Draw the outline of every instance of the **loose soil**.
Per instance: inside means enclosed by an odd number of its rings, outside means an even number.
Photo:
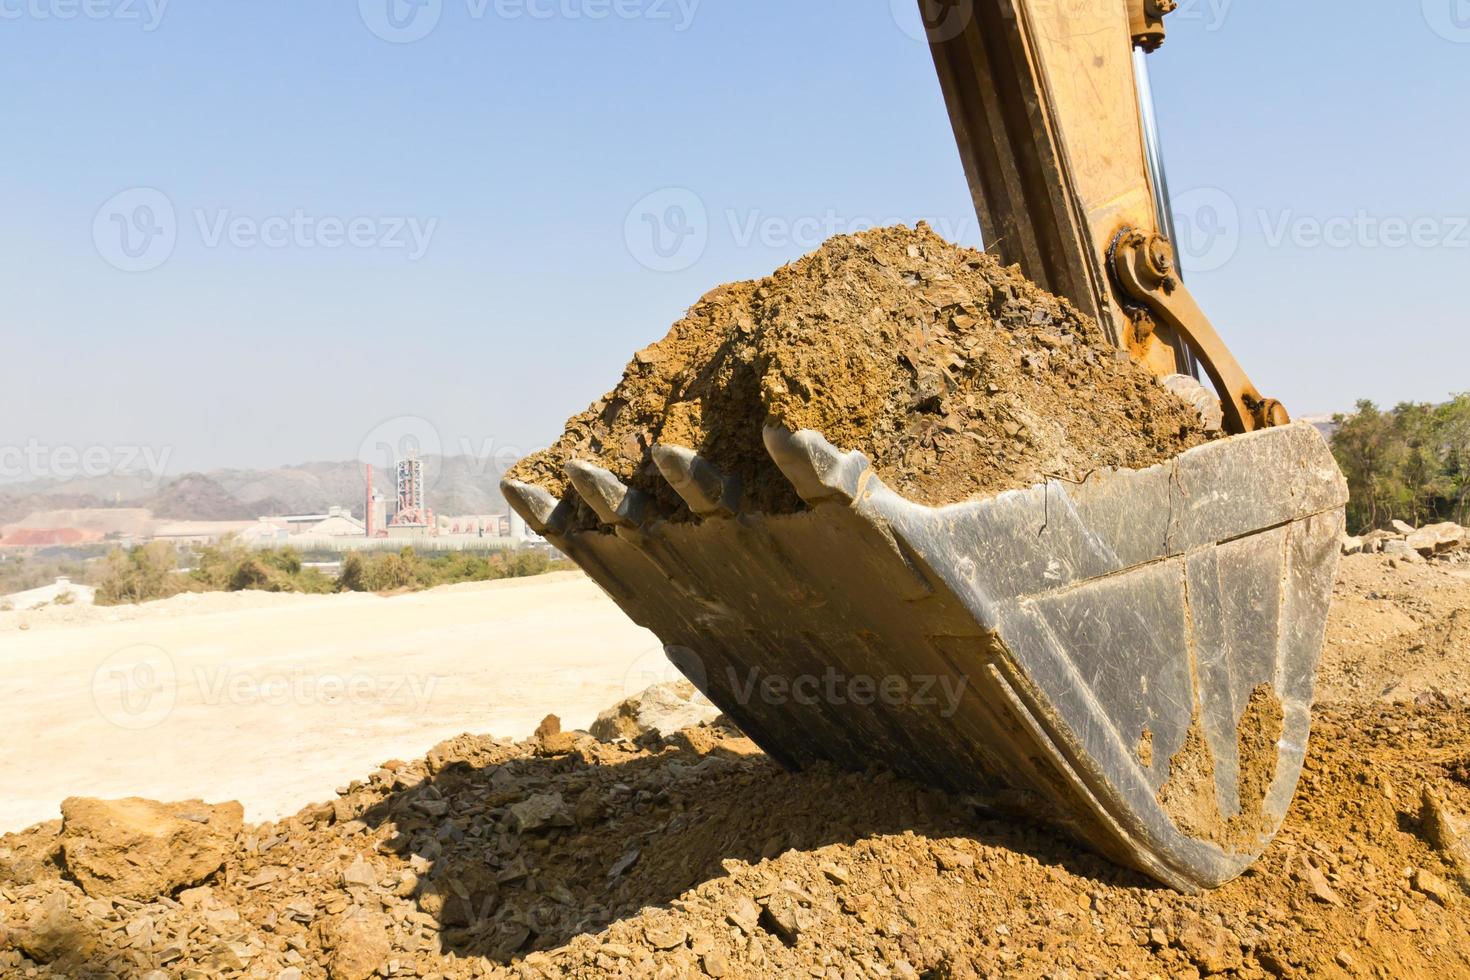
[[[1427,689],[1400,701],[1354,687],[1337,673],[1359,646],[1352,617],[1334,614],[1323,664],[1323,689],[1346,693],[1320,707],[1301,786],[1281,833],[1252,871],[1219,890],[1197,897],[1176,895],[982,799],[950,797],[881,773],[782,772],[737,732],[716,726],[688,729],[667,739],[605,744],[546,725],[541,737],[519,743],[468,734],[441,744],[418,762],[393,761],[290,819],[245,827],[221,868],[205,885],[147,901],[86,896],[64,865],[57,822],[0,838],[0,975],[55,977],[514,977],[1057,977],[1470,977],[1470,879],[1443,839],[1444,815],[1426,819],[1425,798],[1462,817],[1470,813],[1470,698]],[[1369,588],[1422,619],[1421,636],[1470,603],[1455,574],[1464,564],[1398,565],[1378,555],[1345,561],[1340,598]],[[1470,652],[1462,646],[1445,652],[1442,669],[1465,670]],[[1262,703],[1263,732],[1276,715]]]
[[[636,353],[617,388],[568,422],[565,433],[551,448],[524,461],[509,475],[566,495],[565,461],[592,460],[653,497],[664,517],[687,520],[688,511],[651,462],[651,446],[662,443],[696,449],[727,474],[741,478],[747,508],[775,513],[797,511],[801,502],[766,454],[761,435],[766,424],[818,431],[842,450],[862,450],[891,488],[919,502],[937,506],[1032,485],[1050,477],[1078,481],[1106,467],[1142,468],[1170,458],[1208,438],[1193,411],[1105,339],[1094,322],[985,254],[948,243],[922,223],[833,238],[816,251],[761,280],[721,286],[701,299],[664,339]],[[584,509],[582,524],[596,522]]]
[[[1470,550],[1463,550],[1430,562],[1412,562],[1376,555],[1353,555],[1342,558],[1329,621],[1329,640],[1319,677],[1319,696],[1325,699],[1379,699],[1406,701],[1443,694],[1455,697],[1470,696]]]

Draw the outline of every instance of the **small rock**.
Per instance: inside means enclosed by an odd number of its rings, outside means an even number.
[[[56,892],[46,898],[12,939],[18,948],[37,963],[46,964],[61,960],[84,959],[90,955],[95,943],[89,926],[70,909],[64,894]]]
[[[1392,558],[1411,563],[1419,563],[1424,561],[1423,556],[1405,541],[1400,539],[1393,539],[1383,542],[1382,553]]]
[[[562,796],[558,793],[546,793],[533,795],[509,808],[509,816],[512,829],[519,833],[523,833],[559,827],[569,827],[575,825],[572,816]]]
[[[821,864],[819,869],[826,878],[834,884],[841,886],[847,884],[850,879],[849,873],[846,868],[840,866],[829,862]]]
[[[1417,529],[1401,520],[1396,519],[1391,521],[1392,528],[1399,533],[1405,536],[1413,534]]]
[[[1414,889],[1426,895],[1440,905],[1448,907],[1452,901],[1452,894],[1447,884],[1439,877],[1424,869],[1417,869],[1414,873],[1412,880],[1412,885]]]
[[[262,869],[244,882],[244,888],[249,889],[256,889],[280,880],[288,875],[286,869],[274,866],[270,866]]]
[[[386,962],[391,952],[390,940],[391,924],[381,915],[360,910],[333,920],[323,930],[323,942],[331,951],[327,964],[329,975],[333,980],[369,980]]]
[[[1393,916],[1393,920],[1398,926],[1406,931],[1413,932],[1417,931],[1422,927],[1419,918],[1410,906],[1402,903]]]
[[[1324,874],[1307,860],[1303,859],[1300,876],[1306,883],[1314,899],[1321,902],[1339,907],[1343,906],[1342,900],[1328,882]]]
[[[609,879],[621,876],[638,861],[641,852],[637,849],[632,849],[623,855],[611,868],[608,873]]]
[[[185,909],[194,909],[206,905],[213,897],[213,890],[209,885],[183,889],[178,895],[178,900]]]
[[[378,884],[378,875],[360,854],[341,874],[342,884],[347,887],[354,886],[372,888]]]
[[[243,807],[237,802],[212,805],[196,801],[168,804],[134,798],[114,801],[73,797],[62,802],[62,847],[68,870],[87,895],[94,897],[122,897],[145,902],[202,882],[221,868],[243,824]]]
[[[1180,928],[1177,940],[1179,947],[1205,976],[1236,970],[1244,964],[1239,939],[1227,930],[1197,917],[1190,917]]]
[[[644,938],[653,949],[664,951],[670,950],[684,945],[688,937],[687,931],[683,926],[676,923],[666,921],[653,923],[646,926],[644,930]]]
[[[1441,523],[1422,528],[1408,535],[1405,544],[1427,557],[1452,550],[1465,542],[1469,533],[1464,527],[1454,523]]]
[[[557,732],[540,737],[536,742],[535,749],[536,755],[543,757],[554,757],[568,755],[577,749],[580,740],[576,732]]]
[[[1439,851],[1446,854],[1454,854],[1465,846],[1466,829],[1460,818],[1452,812],[1439,792],[1426,785],[1421,792],[1420,820],[1427,840]]]
[[[729,921],[748,935],[753,934],[758,924],[760,916],[760,910],[750,897],[742,894],[735,897],[731,907],[726,911],[726,916]]]
[[[684,728],[713,723],[720,714],[719,710],[702,697],[692,683],[685,680],[655,685],[603,712],[591,726],[591,734],[603,742],[612,742],[621,739],[636,741],[646,736],[668,736]]]
[[[974,856],[955,850],[946,848],[938,851],[936,855],[936,862],[941,871],[950,872],[974,868]]]
[[[726,954],[716,948],[704,953],[700,960],[704,971],[708,976],[717,978],[724,977],[729,971],[729,962]]]
[[[763,909],[759,922],[789,946],[794,946],[802,934],[815,924],[815,913],[804,907],[793,897],[783,892],[769,897],[763,905]]]
[[[543,739],[549,736],[560,734],[562,730],[560,720],[558,716],[554,714],[550,714],[543,719],[535,730],[534,737],[537,739]]]

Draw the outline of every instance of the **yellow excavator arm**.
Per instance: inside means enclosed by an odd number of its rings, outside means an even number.
[[[933,55],[988,248],[1034,281],[1096,318],[1112,341],[1161,377],[1204,369],[1220,395],[1227,431],[1241,433],[1290,421],[1281,403],[1262,397],[1182,284],[1175,253],[1163,171],[1146,83],[1145,55],[1164,42],[1164,16],[1175,8],[1174,0],[920,0]]]

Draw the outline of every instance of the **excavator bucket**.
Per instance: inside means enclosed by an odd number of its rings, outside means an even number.
[[[765,430],[767,451],[808,507],[789,516],[745,512],[738,486],[686,448],[657,446],[654,461],[698,518],[677,523],[653,517],[641,494],[589,462],[568,463],[573,488],[604,523],[597,531],[570,531],[575,502],[523,483],[505,482],[506,497],[529,524],[579,564],[631,618],[660,637],[672,663],[770,755],[792,769],[823,762],[860,771],[879,764],[918,781],[1043,813],[1115,860],[1186,892],[1218,886],[1249,867],[1278,830],[1295,791],[1309,735],[1314,682],[1344,522],[1345,483],[1322,437],[1310,425],[1296,424],[1215,441],[1148,470],[1097,474],[1079,485],[1056,482],[938,509],[910,502],[887,488],[861,453],[843,453],[814,431]]]

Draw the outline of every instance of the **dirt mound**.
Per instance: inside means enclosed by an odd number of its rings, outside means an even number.
[[[584,736],[515,743],[468,735],[439,745],[422,762],[391,762],[332,801],[283,821],[246,827],[209,884],[146,900],[91,897],[69,877],[57,823],[0,839],[0,974],[53,976],[312,977],[420,976],[471,977],[940,977],[1096,975],[1448,976],[1470,973],[1470,920],[1456,862],[1425,823],[1421,799],[1470,814],[1470,788],[1454,779],[1470,729],[1470,703],[1444,701],[1429,705],[1340,705],[1323,711],[1293,813],[1261,863],[1244,877],[1207,896],[1181,897],[983,800],[951,797],[880,773],[782,772],[736,732],[715,728],[688,729],[667,740],[606,745]]]
[[[727,473],[741,478],[747,507],[781,514],[799,509],[801,503],[764,451],[761,433],[766,423],[820,431],[838,447],[865,452],[889,486],[913,499],[935,506],[1032,485],[1049,476],[1076,481],[1101,468],[1151,466],[1207,439],[1194,413],[1106,340],[1093,322],[985,254],[950,244],[922,224],[833,238],[814,253],[761,280],[722,286],[702,298],[663,340],[637,353],[616,389],[568,422],[565,434],[548,450],[524,460],[510,476],[565,494],[564,462],[574,458],[593,460],[657,499],[665,514],[679,520],[688,512],[651,463],[650,448],[659,443],[695,448]]]
[[[1361,699],[1412,700],[1437,693],[1458,697],[1470,696],[1470,566],[1461,561],[1462,552],[1427,562],[1404,562],[1387,555],[1349,555],[1342,559],[1328,623],[1328,636],[1319,677],[1320,700]]]

